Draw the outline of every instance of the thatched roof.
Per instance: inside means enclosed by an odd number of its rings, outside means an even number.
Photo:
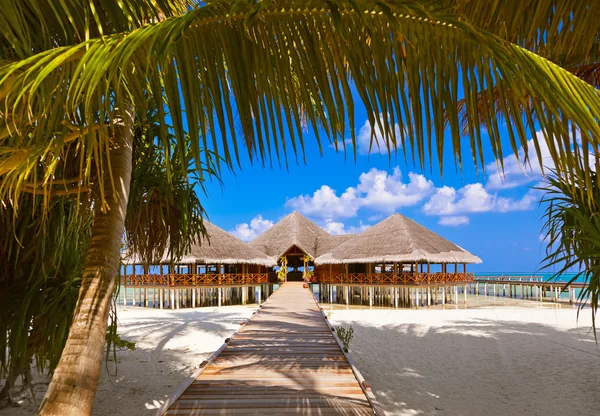
[[[260,251],[252,247],[215,225],[205,220],[204,223],[208,234],[208,238],[203,238],[197,243],[192,246],[190,252],[185,255],[178,263],[183,264],[252,264],[272,267],[276,265],[275,261]],[[125,259],[125,264],[139,263],[134,256]],[[170,262],[165,255],[162,262],[165,263]]]
[[[315,259],[315,264],[363,263],[392,262],[466,263],[482,263],[479,258],[408,218],[399,214],[395,214],[366,230]]]
[[[342,244],[356,237],[358,234],[344,234],[340,235],[335,235],[319,236],[317,243],[317,257],[330,252],[337,247]]]
[[[262,234],[249,243],[250,246],[277,260],[290,248],[295,245],[296,246],[311,256],[316,258],[319,238],[330,238],[331,236],[324,230],[297,212],[293,212],[281,220]]]

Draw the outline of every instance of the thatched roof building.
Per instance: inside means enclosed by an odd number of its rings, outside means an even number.
[[[330,264],[371,263],[416,263],[459,263],[464,264],[481,263],[481,259],[408,218],[399,214],[394,214],[379,223],[333,248],[328,252],[320,254],[315,260],[315,265]]]
[[[219,227],[205,220],[204,223],[208,234],[208,238],[202,238],[196,244],[192,245],[190,252],[184,255],[182,259],[177,262],[180,264],[219,264],[223,265],[238,264],[248,264],[272,267],[276,265],[276,261],[262,252],[252,247]],[[125,259],[124,264],[139,264],[140,262],[134,256]],[[169,263],[169,259],[165,256],[161,263]]]
[[[314,258],[318,255],[319,239],[326,239],[330,241],[332,236],[311,221],[297,212],[293,212],[280,221],[248,244],[252,247],[277,260],[290,249],[295,246]]]

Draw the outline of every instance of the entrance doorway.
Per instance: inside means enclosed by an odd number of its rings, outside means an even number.
[[[291,246],[281,257],[286,259],[287,263],[287,272],[286,281],[306,281],[305,276],[308,272],[312,272],[314,269],[314,265],[312,261],[312,257],[303,250],[295,245]],[[307,261],[308,257],[311,260]],[[281,259],[280,264],[281,266]]]

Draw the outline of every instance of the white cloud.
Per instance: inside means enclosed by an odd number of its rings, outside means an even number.
[[[528,184],[535,181],[539,181],[543,175],[542,172],[542,165],[545,173],[556,168],[546,141],[542,132],[538,131],[536,134],[540,149],[540,156],[539,158],[533,140],[527,141],[527,146],[529,159],[525,161],[525,152],[523,147],[519,148],[518,155],[518,159],[512,152],[507,156],[503,157],[504,169],[500,166],[493,162],[487,165],[485,169],[490,174],[486,184],[486,188],[492,190],[508,189]],[[595,159],[593,155],[589,155],[589,165],[593,170],[595,166]],[[580,133],[575,138],[575,142],[581,145]]]
[[[456,226],[465,225],[469,224],[469,218],[465,216],[444,216],[439,219],[438,224],[445,226]]]
[[[347,188],[339,197],[336,191],[327,185],[323,185],[311,195],[302,195],[289,199],[286,205],[304,214],[324,218],[343,218],[356,216],[359,209],[364,207],[373,210],[387,213],[391,213],[402,207],[412,206],[422,201],[433,192],[435,188],[432,182],[428,180],[421,174],[409,173],[407,183],[403,180],[400,170],[397,166],[391,175],[385,171],[374,168],[367,172],[360,175],[358,186]]]
[[[486,188],[491,190],[506,189],[512,188],[524,185],[540,179],[542,175],[542,165],[545,170],[554,168],[554,164],[548,147],[542,135],[539,131],[537,134],[540,147],[541,159],[539,158],[532,139],[527,142],[529,160],[525,161],[525,152],[522,146],[519,150],[519,159],[513,154],[503,157],[504,170],[493,162],[486,166],[486,171],[491,173],[486,184]]]
[[[311,195],[302,195],[289,199],[286,203],[286,205],[306,215],[318,216],[324,218],[347,217],[354,217],[359,207],[357,192],[355,188],[350,187],[342,194],[338,196],[335,190],[327,185],[323,185]]]
[[[532,209],[539,199],[537,192],[532,190],[519,199],[501,197],[494,193],[489,193],[480,182],[474,184],[469,184],[457,190],[451,187],[446,186],[439,188],[436,192],[424,206],[423,211],[428,215],[454,215],[470,213],[523,211]]]
[[[330,219],[327,219],[324,224],[322,228],[329,233],[333,235],[354,234],[359,233],[370,227],[370,225],[363,224],[362,220],[359,226],[351,226],[347,228],[345,227],[344,223]]]
[[[533,209],[537,204],[540,200],[540,194],[538,190],[530,189],[522,198],[518,199],[500,197],[496,196],[496,202],[495,211],[499,212],[503,212],[524,211]]]
[[[388,212],[393,212],[399,208],[414,205],[421,201],[432,193],[435,188],[433,182],[428,180],[422,174],[408,173],[409,179],[407,183],[404,182],[399,167],[395,167],[391,176],[386,172],[373,168],[369,172],[360,174],[359,183],[356,189],[362,197],[360,207],[367,207],[377,211]]]
[[[234,229],[229,231],[233,235],[237,237],[242,240],[247,242],[252,240],[274,225],[274,222],[269,220],[263,219],[262,215],[258,215],[250,221],[250,224],[246,223],[237,224]]]

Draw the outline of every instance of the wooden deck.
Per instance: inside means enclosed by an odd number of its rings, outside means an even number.
[[[210,359],[208,363],[165,404],[158,414],[170,415],[256,415],[291,414],[314,415],[368,415],[379,414],[374,397],[363,381],[361,376],[344,353],[309,289],[302,288],[302,283],[287,282],[268,299],[259,311]]]

